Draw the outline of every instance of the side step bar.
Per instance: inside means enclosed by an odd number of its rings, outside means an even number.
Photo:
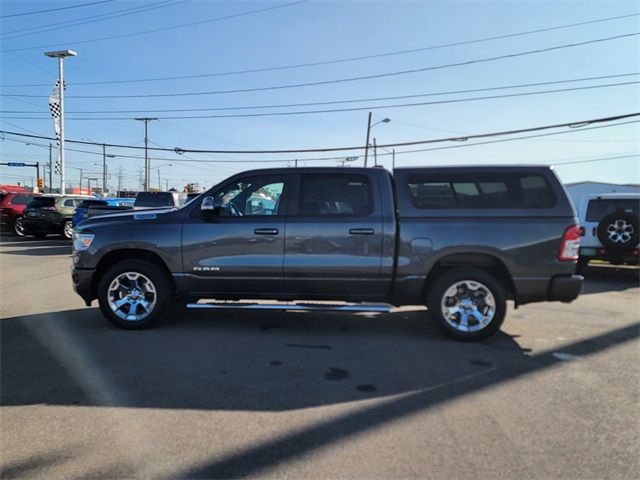
[[[390,312],[392,307],[387,304],[333,304],[311,303],[259,303],[237,302],[211,302],[207,303],[190,303],[185,306],[190,309],[235,309],[278,310],[301,311],[327,311],[350,312],[377,312],[386,313]]]

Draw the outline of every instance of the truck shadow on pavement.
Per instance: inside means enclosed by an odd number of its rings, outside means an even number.
[[[1,397],[3,405],[27,405],[34,404],[114,406],[156,408],[279,411],[346,402],[415,391],[468,376],[493,367],[529,361],[513,338],[501,333],[484,342],[474,344],[455,342],[444,337],[431,323],[425,310],[402,311],[385,315],[354,315],[334,313],[281,313],[232,310],[217,313],[212,317],[201,312],[185,312],[155,329],[140,331],[123,331],[110,326],[96,308],[5,319],[1,321]]]
[[[557,366],[563,360],[549,351],[531,356],[503,332],[484,342],[470,344],[446,340],[427,320],[425,310],[403,311],[386,315],[364,315],[359,318],[341,314],[265,314],[261,312],[230,311],[211,318],[200,313],[183,315],[160,328],[141,332],[116,330],[102,320],[96,308],[12,318],[1,320],[1,382],[2,406],[38,404],[188,409],[279,411],[376,398],[377,402],[301,429],[254,444],[180,473],[186,478],[223,478],[254,475],[295,458],[437,406]],[[575,358],[592,355],[639,338],[638,323],[562,347],[565,354]]]

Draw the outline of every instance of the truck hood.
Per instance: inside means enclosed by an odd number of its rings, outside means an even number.
[[[78,230],[86,229],[90,229],[101,225],[143,221],[154,221],[159,217],[179,210],[175,207],[164,207],[160,208],[151,208],[135,210],[127,210],[95,216],[81,222],[78,226]]]

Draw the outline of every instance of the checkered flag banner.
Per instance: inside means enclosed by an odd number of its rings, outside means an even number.
[[[60,82],[58,78],[49,98],[49,105],[53,120],[57,144],[57,158],[55,164],[55,171],[57,175],[61,174],[60,143],[60,136],[61,126],[60,127],[61,114],[59,88]],[[62,88],[66,89],[66,85]]]

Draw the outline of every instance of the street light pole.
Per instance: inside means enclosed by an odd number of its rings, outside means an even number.
[[[145,146],[145,157],[144,180],[144,185],[143,187],[145,191],[149,191],[149,182],[150,168],[148,154],[148,122],[150,121],[157,120],[157,118],[145,117],[141,117],[139,118],[135,118],[135,120],[144,122],[145,128],[145,134],[144,138]]]
[[[59,119],[60,135],[59,157],[60,159],[60,172],[61,194],[65,194],[65,162],[64,158],[65,148],[64,125],[64,58],[70,56],[76,56],[77,52],[70,50],[45,52],[45,55],[51,58],[58,58],[59,79],[58,77],[59,84],[58,87],[59,95],[60,115]]]
[[[366,137],[365,152],[364,167],[367,167],[370,132],[372,127],[380,123],[388,123],[391,121],[390,118],[386,117],[379,121],[371,125],[371,120],[372,114],[370,111],[368,117],[367,132]]]

